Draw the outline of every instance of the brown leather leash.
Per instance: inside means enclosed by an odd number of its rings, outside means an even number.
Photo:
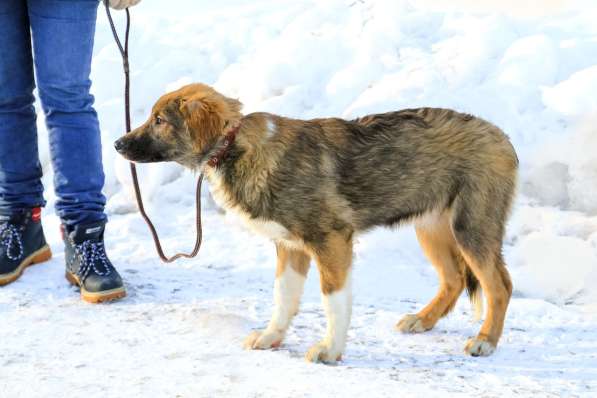
[[[171,257],[167,257],[164,253],[155,227],[146,213],[143,203],[135,164],[131,162],[130,166],[137,204],[139,210],[143,218],[147,224],[151,232],[158,255],[163,262],[170,263],[182,257],[189,258],[193,258],[198,254],[202,241],[201,202],[201,187],[203,178],[203,174],[199,174],[196,190],[196,238],[195,245],[191,253],[178,253]],[[125,107],[126,133],[131,132],[130,101],[130,77],[129,68],[128,49],[130,26],[130,13],[128,8],[126,8],[126,25],[124,47],[117,33],[111,14],[109,7],[109,0],[104,0],[106,11],[113,35],[123,60],[123,66],[125,78]]]

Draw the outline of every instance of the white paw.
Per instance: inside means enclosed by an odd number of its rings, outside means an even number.
[[[465,346],[464,350],[466,354],[476,357],[481,356],[488,356],[492,354],[495,350],[496,346],[488,341],[477,338],[469,338]]]
[[[321,362],[327,364],[334,364],[342,359],[342,354],[341,350],[333,349],[328,346],[325,342],[319,342],[311,347],[305,355],[305,359],[309,362],[314,362],[312,363]]]
[[[419,333],[427,331],[428,329],[424,327],[420,318],[418,318],[416,314],[407,314],[402,318],[396,326],[397,330],[403,333]]]
[[[244,341],[243,345],[245,349],[265,349],[276,348],[280,346],[284,336],[281,332],[273,331],[263,330],[265,331],[253,331]]]

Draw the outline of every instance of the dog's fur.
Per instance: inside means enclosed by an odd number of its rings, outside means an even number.
[[[241,104],[202,84],[192,84],[165,95],[157,101],[147,122],[117,142],[117,148],[127,159],[140,162],[175,161],[189,168],[203,171],[209,181],[215,198],[224,208],[241,216],[249,226],[272,239],[276,244],[278,259],[276,277],[274,314],[266,330],[252,333],[246,340],[247,348],[266,349],[280,344],[292,318],[298,310],[300,297],[311,258],[316,262],[321,276],[321,288],[328,321],[327,336],[307,353],[307,360],[333,362],[342,356],[351,310],[350,278],[354,235],[377,226],[393,226],[414,220],[418,241],[439,275],[441,287],[434,299],[417,314],[406,315],[396,326],[403,332],[422,332],[430,329],[453,308],[463,289],[467,287],[472,298],[477,297],[479,282],[486,296],[488,312],[479,334],[467,342],[464,351],[474,356],[492,354],[501,335],[512,286],[502,255],[502,240],[516,185],[518,159],[506,135],[497,127],[477,117],[445,109],[419,108],[372,115],[350,121],[334,118],[298,120],[265,113],[240,114]],[[208,166],[208,159],[223,149],[224,136],[239,126],[236,138],[216,167]]]

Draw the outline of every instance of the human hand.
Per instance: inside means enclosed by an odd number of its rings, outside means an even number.
[[[111,8],[118,10],[122,10],[126,8],[131,7],[139,3],[142,0],[109,0],[109,4]]]

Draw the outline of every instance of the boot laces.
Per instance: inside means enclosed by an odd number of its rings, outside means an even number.
[[[24,252],[23,244],[22,239],[22,235],[20,231],[18,226],[8,223],[0,224],[0,245],[5,246],[6,248],[6,254],[7,258],[13,261],[19,260],[23,256]],[[12,254],[16,251],[18,254],[16,255]]]
[[[103,242],[94,242],[89,240],[75,246],[75,252],[80,259],[80,265],[78,270],[76,273],[83,282],[86,279],[92,270],[99,276],[108,276],[111,272],[111,268],[107,258]],[[101,264],[104,270],[103,271],[98,268],[98,264]]]

